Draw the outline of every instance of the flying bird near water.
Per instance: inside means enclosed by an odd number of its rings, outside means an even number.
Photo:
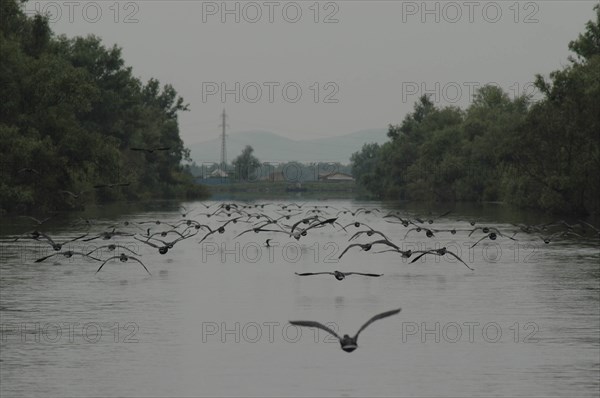
[[[66,190],[62,190],[58,191],[60,192],[69,196],[70,196],[75,199],[79,199],[83,194],[87,192],[83,190],[78,192],[79,193],[74,193],[70,191]]]
[[[80,239],[88,235],[87,233],[83,235],[74,238],[66,241],[62,243],[58,243],[53,240],[47,235],[41,232],[40,231],[38,241],[40,237],[41,238],[46,239],[47,243],[50,244],[55,251],[60,251],[65,244],[70,243]]]
[[[385,239],[381,239],[383,240],[378,240],[370,243],[362,244],[359,243],[351,244],[342,252],[338,258],[339,259],[351,248],[353,247],[360,246],[363,251],[369,251],[372,247],[373,245],[378,244],[384,244],[393,248],[399,251],[400,249],[398,246],[391,242]]]
[[[22,172],[32,173],[38,175],[40,175],[40,172],[34,168],[26,167],[19,170],[18,169],[18,173],[24,173]]]
[[[137,262],[142,265],[148,274],[151,275],[150,271],[147,268],[140,260],[134,257],[125,255],[123,252],[122,254],[118,256],[114,256],[109,258],[103,262],[96,272],[97,273],[101,270],[106,263],[111,261],[115,259],[120,259],[118,260],[124,263],[131,259]]]
[[[446,247],[441,247],[443,248],[423,251],[415,251],[412,253],[418,253],[416,252],[422,253],[416,257],[412,260],[410,262],[411,264],[415,262],[425,255],[430,254],[441,256],[448,254],[454,257],[464,264],[465,266],[471,270],[473,270],[473,268],[469,267],[459,256],[454,253],[447,250]]]
[[[296,275],[301,276],[325,275],[334,275],[337,280],[341,280],[345,279],[346,276],[352,275],[356,275],[372,277],[379,277],[384,275],[382,274],[365,273],[353,272],[343,272],[335,270],[335,271],[331,272],[327,272],[305,273],[295,273]]]
[[[52,214],[52,216],[45,218],[41,220],[34,217],[28,216],[18,216],[22,218],[27,218],[33,221],[38,225],[41,225],[49,220],[54,216]]]
[[[313,327],[321,329],[331,334],[339,340],[342,350],[348,352],[352,352],[358,347],[357,342],[358,336],[364,329],[377,320],[385,318],[396,314],[400,312],[401,308],[389,311],[377,315],[368,320],[358,331],[352,338],[346,334],[342,337],[341,337],[331,329],[321,323],[313,321],[289,321],[289,323],[296,326],[309,327]]]
[[[374,234],[377,234],[384,238],[384,239],[389,241],[389,239],[386,235],[379,231],[371,229],[372,230],[368,230],[360,231],[356,232],[348,241],[353,240],[363,234],[365,234],[370,237],[371,236]]]
[[[116,244],[111,244],[107,245],[104,245],[96,248],[92,250],[86,254],[88,256],[93,253],[97,251],[105,248],[109,251],[114,251],[118,248],[127,250],[131,253],[139,256],[139,254],[124,246]]]
[[[61,255],[65,257],[66,258],[70,258],[74,255],[79,255],[81,256],[90,258],[97,261],[102,261],[99,259],[91,256],[90,257],[88,252],[88,254],[77,252],[76,252],[69,250],[69,251],[54,253],[50,255],[35,260],[36,263],[42,262],[51,257]]]

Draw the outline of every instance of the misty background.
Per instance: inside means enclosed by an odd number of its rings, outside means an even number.
[[[593,1],[479,2],[471,8],[463,2],[344,1],[326,2],[274,2],[270,22],[269,9],[263,2],[145,1],[76,2],[71,9],[62,2],[28,2],[25,8],[32,14],[35,9],[51,13],[50,24],[55,33],[69,36],[93,34],[100,36],[107,47],[116,44],[123,49],[123,57],[144,82],[153,76],[164,84],[171,83],[190,106],[190,111],[179,114],[181,136],[196,161],[212,152],[211,146],[195,145],[219,138],[222,109],[228,113],[228,157],[232,158],[239,153],[236,142],[244,132],[278,135],[277,140],[316,140],[369,130],[372,134],[368,141],[381,142],[388,125],[399,123],[422,94],[430,93],[436,106],[445,105],[468,106],[472,89],[495,82],[513,97],[524,92],[536,94],[531,84],[536,73],[546,74],[567,64],[568,42],[577,36],[592,14]],[[327,158],[314,154],[321,159],[336,161],[361,148],[351,139],[333,144],[336,153]],[[277,161],[274,154],[282,148],[265,151],[266,139],[252,145],[261,160]],[[290,83],[294,86],[287,93],[293,98],[295,86],[302,90],[299,101],[292,102],[285,98],[281,88]],[[216,86],[235,91],[238,84],[239,103],[234,94],[206,93]],[[264,82],[271,82],[274,88],[271,103]],[[262,96],[254,104],[250,100],[256,98],[256,86],[262,87]]]

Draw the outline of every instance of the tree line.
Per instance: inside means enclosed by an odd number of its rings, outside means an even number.
[[[126,66],[118,46],[105,47],[99,37],[93,36],[68,38],[62,35],[56,36],[50,29],[47,17],[40,15],[29,17],[23,13],[23,0],[3,0],[0,4],[0,98],[0,131],[1,151],[0,208],[5,212],[82,208],[86,203],[157,198],[200,197],[207,195],[205,189],[193,183],[193,178],[181,165],[182,160],[189,160],[189,152],[180,139],[177,113],[188,110],[188,106],[171,85],[162,85],[154,78],[144,83],[133,75],[132,67]]]
[[[525,95],[511,99],[506,92],[495,86],[483,86],[476,92],[470,105],[464,110],[453,106],[435,107],[427,95],[421,97],[399,125],[390,125],[388,132],[389,141],[381,145],[367,144],[352,156],[352,171],[358,182],[377,198],[436,202],[471,201],[500,201],[526,208],[535,208],[550,212],[583,215],[600,214],[600,5],[595,5],[596,20],[587,22],[584,33],[568,44],[573,53],[567,66],[550,74],[548,80],[540,75],[535,76],[535,85],[543,97],[538,102]]]

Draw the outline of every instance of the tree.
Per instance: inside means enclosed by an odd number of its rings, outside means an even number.
[[[352,156],[353,171],[358,182],[377,197],[389,199],[406,199],[424,201],[505,201],[523,207],[531,207],[551,212],[584,215],[600,213],[600,180],[597,173],[600,168],[600,56],[600,5],[595,5],[596,20],[587,23],[585,31],[568,45],[576,56],[567,67],[551,73],[548,80],[538,75],[534,84],[545,97],[533,105],[530,97],[522,96],[511,100],[502,89],[492,86],[482,87],[475,93],[472,104],[464,111],[454,107],[436,108],[425,95],[415,103],[413,112],[406,115],[400,125],[390,125],[388,133],[389,141],[378,147],[367,146]]]
[[[252,154],[254,150],[251,145],[247,145],[242,151],[240,155],[234,159],[232,163],[234,167],[236,178],[243,181],[248,181],[251,176],[256,169],[260,167],[260,161]]]
[[[87,203],[125,199],[131,200],[154,197],[201,196],[206,194],[182,168],[181,161],[190,157],[180,137],[177,113],[188,109],[171,85],[162,86],[153,78],[146,85],[133,75],[131,67],[127,67],[118,46],[106,48],[97,36],[68,38],[54,35],[45,16],[27,17],[22,9],[23,0],[3,0],[0,4],[0,99],[0,139],[3,144],[0,150],[0,211],[48,210],[81,208]],[[130,151],[131,147],[144,148],[169,148],[155,153]],[[94,186],[125,182],[129,184],[111,189],[95,189]]]
[[[531,192],[536,191],[537,195],[528,195],[530,205],[552,211],[576,213],[582,215],[600,212],[600,182],[596,174],[600,167],[600,86],[600,6],[596,5],[596,21],[587,23],[585,32],[569,44],[569,48],[577,54],[578,60],[571,59],[571,64],[560,70],[551,73],[549,82],[540,75],[536,76],[536,86],[544,95],[544,99],[532,107],[519,132],[519,145],[514,146],[515,161],[520,171],[511,187],[515,191],[509,198],[518,204],[524,205],[519,200],[519,191]]]

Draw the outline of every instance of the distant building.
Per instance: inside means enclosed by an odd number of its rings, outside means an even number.
[[[204,176],[200,176],[196,177],[196,182],[206,185],[220,185],[229,183],[229,176],[227,172],[218,168],[207,174]]]
[[[350,181],[354,181],[354,179],[351,175],[344,173],[339,172],[336,172],[332,173],[319,175],[319,181],[334,182]]]
[[[214,177],[221,178],[228,178],[229,176],[227,172],[219,168],[217,168],[209,174],[210,179],[211,178],[216,178]]]

